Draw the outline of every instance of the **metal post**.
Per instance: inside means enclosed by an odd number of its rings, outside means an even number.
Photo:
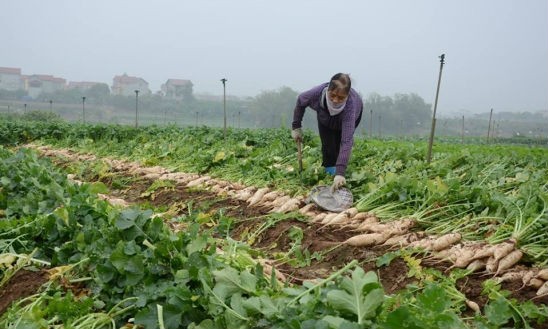
[[[491,129],[491,125],[493,110],[491,107],[490,113],[488,126],[487,139],[487,143],[489,143]]]
[[[196,115],[196,126],[198,126],[198,113],[199,113],[197,110]]]
[[[52,100],[49,100],[50,108],[50,114],[53,114],[52,107]]]
[[[240,128],[240,116],[241,112],[239,110],[238,115],[238,128]]]
[[[464,143],[464,116],[463,114],[462,119],[461,135],[461,143]]]
[[[27,110],[27,105],[25,102],[24,107],[24,114],[26,114]]]
[[[224,118],[224,135],[226,139],[227,120],[226,113],[226,85],[227,79],[225,78],[223,78],[220,80],[223,84],[223,100]]]
[[[434,136],[436,120],[436,114],[438,99],[441,80],[443,66],[444,64],[445,54],[443,54],[439,56],[440,60],[440,68],[438,81],[435,100],[434,107],[433,115],[429,141],[428,147],[427,158],[427,163],[431,163],[431,158],[432,148]]]
[[[84,125],[85,123],[85,101],[86,97],[84,95],[82,98],[82,107],[83,115],[83,119],[82,121]]]
[[[135,128],[139,127],[138,126],[138,98],[139,90],[134,90],[136,96],[135,111]]]

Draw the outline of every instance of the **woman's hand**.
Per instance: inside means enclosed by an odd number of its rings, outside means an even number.
[[[333,192],[339,189],[346,184],[346,181],[344,176],[340,175],[336,175],[334,178],[332,188],[331,187],[332,191]]]
[[[303,133],[302,132],[302,128],[296,128],[291,131],[291,137],[297,142],[298,142],[302,141],[302,137]]]

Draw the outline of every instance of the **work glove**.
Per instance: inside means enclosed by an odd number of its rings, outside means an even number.
[[[333,183],[331,188],[332,192],[334,192],[339,189],[346,184],[346,181],[344,176],[340,175],[336,175],[334,178]]]
[[[301,142],[302,140],[302,128],[296,128],[291,131],[291,137],[297,142]]]

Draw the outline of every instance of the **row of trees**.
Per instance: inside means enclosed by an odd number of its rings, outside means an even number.
[[[415,93],[405,94],[399,93],[392,96],[384,96],[377,93],[372,93],[364,97],[364,111],[361,124],[358,128],[359,133],[367,136],[420,135],[428,134],[432,117],[432,106]],[[51,108],[50,99],[55,105],[53,111],[68,120],[82,120],[82,97],[86,96],[85,105],[88,111],[85,121],[129,124],[134,122],[136,102],[135,97],[127,96],[111,95],[107,85],[99,84],[84,92],[74,89],[41,95],[36,102],[24,101],[34,110]],[[229,127],[244,128],[259,128],[290,127],[298,92],[288,87],[282,87],[275,90],[264,91],[254,97],[240,98],[231,96],[227,101],[227,122]],[[200,125],[223,126],[223,101],[221,97],[198,98],[190,97],[184,100],[167,99],[158,95],[139,95],[138,102],[140,124],[157,124],[168,123],[182,125]],[[500,137],[546,135],[544,124],[548,119],[539,113],[513,113],[505,112],[494,115],[491,127],[489,123],[489,113],[479,114],[467,117],[465,122],[461,117],[438,119],[436,135],[461,136],[484,136],[490,128],[491,136]],[[20,92],[0,90],[0,109],[11,100],[20,99]],[[309,109],[305,115],[303,124],[306,129],[318,130],[314,112]],[[22,102],[13,101],[11,108],[22,107]]]
[[[364,115],[368,116],[369,124],[368,128],[370,136],[376,133],[380,135],[384,134],[397,135],[404,133],[408,134],[420,134],[431,121],[432,115],[431,104],[427,104],[419,95],[413,93],[409,94],[396,94],[392,97],[388,96],[382,96],[377,93],[372,93],[365,99],[364,104],[365,111]]]

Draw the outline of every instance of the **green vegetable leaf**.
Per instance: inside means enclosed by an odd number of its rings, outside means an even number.
[[[447,294],[446,290],[440,285],[434,284],[429,284],[424,290],[424,292],[417,297],[418,307],[425,311],[430,311],[434,313],[442,313],[447,309],[451,307],[451,301]]]
[[[224,299],[237,292],[244,292],[254,294],[256,289],[257,278],[247,270],[240,273],[234,268],[227,267],[219,271],[212,271],[216,281],[216,285],[213,289],[214,293],[222,299]]]
[[[243,306],[249,311],[262,314],[267,318],[275,317],[280,311],[276,304],[275,304],[273,299],[267,296],[261,296],[259,297],[252,297],[248,299],[243,302]]]
[[[388,266],[391,262],[393,260],[399,256],[399,252],[389,252],[377,258],[376,265],[378,267],[384,266]]]
[[[328,302],[336,309],[356,315],[359,324],[363,324],[365,319],[372,318],[377,310],[382,304],[384,300],[384,292],[379,283],[376,275],[373,271],[365,273],[362,268],[358,267],[352,272],[352,278],[343,278],[340,285],[343,290],[332,290],[328,292],[327,297]]]
[[[107,186],[104,183],[100,182],[94,182],[89,184],[89,192],[95,194],[101,193],[105,194],[109,192],[109,190]]]
[[[210,319],[206,319],[201,322],[198,325],[192,324],[187,328],[191,329],[220,329],[214,322],[214,321]]]
[[[360,329],[364,327],[356,323],[351,322],[343,318],[337,317],[332,316],[328,315],[321,319],[329,324],[329,328],[346,329]]]
[[[500,297],[495,300],[484,307],[485,315],[489,321],[491,323],[495,325],[500,326],[508,322],[508,321],[512,316],[512,312],[510,306],[505,298]]]
[[[135,210],[129,210],[125,209],[116,220],[115,222],[115,226],[119,229],[124,230],[129,228],[135,225],[135,219],[139,216],[139,212]]]
[[[421,326],[416,322],[419,322],[411,311],[411,309],[406,305],[404,305],[389,313],[386,320],[381,327],[384,329],[423,329],[427,326]]]

